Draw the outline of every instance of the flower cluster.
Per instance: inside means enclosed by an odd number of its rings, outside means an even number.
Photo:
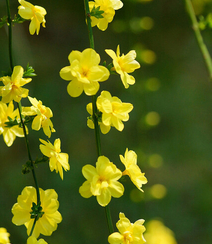
[[[91,44],[91,48],[88,48],[83,51],[72,51],[68,57],[70,65],[65,67],[60,70],[60,74],[61,78],[69,82],[67,89],[68,93],[71,97],[78,97],[84,92],[87,96],[92,96],[92,102],[86,105],[86,109],[90,116],[87,119],[87,126],[96,130],[96,137],[98,137],[98,132],[99,128],[104,135],[110,131],[111,127],[115,127],[119,131],[123,131],[125,122],[129,120],[129,113],[134,109],[131,103],[122,102],[117,96],[112,96],[110,92],[104,90],[97,96],[100,86],[99,82],[108,80],[110,75],[116,73],[121,76],[120,77],[125,89],[130,87],[128,86],[135,84],[135,78],[130,74],[141,66],[136,60],[136,54],[135,50],[131,50],[125,55],[120,53],[120,48],[118,44],[116,53],[110,49],[104,50],[112,59],[112,63],[107,66],[105,61],[103,66],[100,65],[100,57]],[[95,196],[99,205],[105,208],[110,202],[112,198],[120,198],[124,193],[124,187],[119,181],[122,176],[128,175],[135,186],[142,192],[142,185],[148,183],[146,178],[137,164],[137,156],[134,151],[126,149],[124,156],[120,155],[120,159],[126,168],[122,171],[105,156],[101,155],[98,145],[100,139],[96,139],[98,155],[96,167],[87,163],[82,169],[82,173],[86,180],[79,188],[79,192],[82,197],[87,198]],[[89,7],[90,13],[86,12],[90,19],[87,19],[87,24],[91,27],[97,26],[100,30],[105,31],[110,23],[113,19],[115,14],[115,10],[122,8],[123,4],[120,0],[95,0],[89,2]],[[132,225],[122,212],[120,214],[120,219],[116,225],[120,233],[115,232],[109,236],[108,241],[112,244],[127,244],[144,243],[143,233],[146,227],[143,226],[144,220],[138,220]]]
[[[49,138],[55,130],[52,121],[53,113],[50,108],[43,105],[42,101],[36,99],[29,96],[29,90],[23,87],[33,80],[29,77],[35,76],[34,70],[31,66],[27,65],[26,71],[22,66],[18,65],[13,67],[11,55],[10,57],[11,73],[0,77],[0,95],[1,99],[0,104],[0,136],[2,133],[5,143],[9,148],[17,137],[25,137],[29,159],[23,167],[23,174],[32,171],[35,184],[35,188],[31,186],[25,187],[17,199],[17,203],[13,204],[12,211],[13,215],[12,222],[16,225],[25,225],[28,235],[27,244],[48,244],[42,239],[37,240],[40,234],[48,236],[57,229],[57,225],[62,221],[62,216],[58,211],[59,205],[57,193],[53,189],[43,190],[38,187],[34,167],[35,164],[49,161],[49,166],[51,171],[55,170],[63,180],[63,169],[66,171],[70,169],[68,161],[69,157],[67,153],[61,153],[61,142],[59,138],[54,141],[54,145],[49,141],[41,140],[40,150],[43,156],[33,161],[29,147],[28,136],[29,131],[27,127],[30,123],[33,130],[39,131],[42,128],[45,135]],[[44,28],[46,22],[45,18],[46,10],[42,7],[34,5],[24,0],[17,0],[21,4],[18,8],[18,15],[15,15],[15,19],[11,21],[11,16],[8,16],[8,27],[11,28],[12,22],[16,23],[20,23],[26,20],[30,20],[29,31],[31,35],[35,34],[39,34],[41,23]],[[0,244],[9,244],[9,235],[5,228],[0,228]],[[22,106],[21,101],[27,97],[32,106],[26,107]],[[9,29],[9,39],[11,39],[12,29]],[[10,15],[9,2],[8,0],[8,15]],[[12,54],[12,48],[9,44],[10,52]],[[109,75],[109,71],[104,66],[102,70],[106,69]],[[14,110],[14,104],[18,107]],[[93,79],[97,81],[99,77]]]

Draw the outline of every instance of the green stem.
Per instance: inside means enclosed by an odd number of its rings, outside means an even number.
[[[212,81],[212,62],[211,57],[207,48],[205,44],[199,28],[198,22],[196,18],[194,10],[192,5],[191,0],[185,0],[188,13],[192,22],[194,32],[199,46],[201,52],[205,61],[206,65],[209,75],[210,80]]]
[[[28,236],[31,236],[33,232],[36,222],[38,219],[39,218],[35,217],[32,228],[30,232],[30,235]]]
[[[31,168],[33,177],[35,184],[37,196],[37,204],[40,204],[40,195],[39,188],[36,176],[33,162],[30,151],[28,138],[27,135],[26,128],[24,124],[23,118],[21,113],[22,111],[22,109],[21,102],[17,103],[17,104],[19,112],[21,123],[23,129],[25,140],[26,145],[28,154],[29,161],[31,162]],[[12,22],[10,10],[10,5],[9,0],[6,0],[7,11],[8,15],[8,29],[9,47],[9,54],[10,66],[12,72],[14,67],[13,61],[12,44]],[[34,229],[37,219],[38,218],[35,218],[33,226],[31,232],[32,233]]]
[[[86,22],[87,20],[88,31],[90,44],[90,48],[94,49],[94,40],[92,28],[91,23],[91,18],[89,6],[88,0],[84,0],[85,12]]]
[[[97,149],[97,153],[98,157],[102,155],[101,152],[101,145],[100,134],[100,130],[98,122],[97,108],[96,101],[97,99],[95,94],[93,97],[92,95],[92,102],[93,112],[93,116],[92,114],[93,118],[95,131],[95,136]]]
[[[95,130],[95,136],[97,149],[97,153],[98,157],[102,155],[101,152],[101,147],[100,132],[100,128],[98,122],[97,107],[96,102],[97,98],[95,94],[94,96],[92,96],[93,115],[93,118]],[[84,0],[85,12],[88,29],[89,39],[90,44],[90,48],[95,49],[94,46],[94,40],[92,28],[91,23],[90,13],[88,0]],[[108,205],[105,208],[105,212],[108,226],[109,232],[110,234],[114,232],[113,229],[113,225],[111,217],[110,209]]]
[[[31,155],[30,150],[28,138],[25,125],[24,124],[23,118],[21,113],[22,109],[21,102],[18,103],[18,108],[20,116],[21,124],[23,129],[25,141],[28,155],[28,158],[31,163],[31,168],[33,177],[35,184],[37,196],[37,204],[40,204],[40,197],[39,188],[35,172],[34,165]]]
[[[112,220],[109,206],[107,205],[105,208],[105,212],[107,220],[108,227],[109,231],[109,232],[111,235],[114,231]]]
[[[11,71],[12,71],[14,66],[13,63],[12,48],[12,23],[10,9],[10,5],[9,0],[6,0],[7,9],[8,19],[8,31],[9,47],[9,58]]]

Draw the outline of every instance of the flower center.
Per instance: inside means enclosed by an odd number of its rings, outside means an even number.
[[[101,188],[107,188],[109,186],[108,181],[104,178],[106,177],[100,176],[100,177],[98,181],[101,186]]]
[[[133,240],[132,233],[129,231],[125,231],[123,234],[124,238],[124,242],[127,244],[131,243]]]

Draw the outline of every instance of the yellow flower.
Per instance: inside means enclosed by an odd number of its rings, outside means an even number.
[[[42,127],[45,134],[46,135],[50,138],[51,136],[51,132],[55,132],[55,130],[53,127],[52,121],[49,119],[54,116],[51,110],[51,109],[43,105],[42,106],[42,101],[39,100],[39,101],[35,98],[33,98],[29,96],[29,100],[33,106],[29,107],[24,107],[22,111],[22,114],[25,116],[31,116],[36,115],[32,123],[32,129],[38,131]]]
[[[77,51],[73,51],[69,54],[68,58],[71,66],[67,66],[61,69],[60,74],[61,78],[68,81],[72,81],[68,84],[67,90],[70,96],[75,97],[82,95],[83,89],[87,96],[95,95],[99,89],[99,82],[107,80],[109,76],[109,72],[107,68],[103,66],[99,65],[100,61],[100,56],[93,49],[88,48],[81,52]]]
[[[39,188],[41,205],[43,214],[36,222],[35,227],[32,234],[35,238],[38,238],[40,234],[44,235],[49,236],[57,229],[57,224],[61,222],[62,218],[61,214],[57,211],[59,206],[58,197],[57,193],[52,189],[48,189],[44,191],[43,189]],[[12,210],[13,215],[12,221],[15,225],[19,226],[24,224],[26,226],[28,235],[30,234],[34,221],[31,215],[33,203],[37,203],[37,197],[36,190],[33,186],[28,186],[23,189],[22,193],[18,196],[17,200],[18,202],[13,205]]]
[[[85,165],[82,169],[83,176],[87,179],[79,189],[79,191],[82,197],[87,198],[91,197],[93,195],[97,197],[97,199],[98,203],[102,206],[104,206],[108,205],[111,200],[111,196],[117,198],[121,197],[123,195],[124,189],[123,185],[119,182],[118,183],[118,179],[120,179],[122,175],[121,171],[111,162],[110,162],[108,158],[104,156],[99,156],[96,165],[96,169],[94,166],[90,165]]]
[[[111,244],[142,244],[146,242],[143,236],[144,231],[146,230],[144,226],[143,227],[144,220],[142,219],[137,220],[134,224],[130,222],[128,218],[127,219],[123,213],[120,213],[119,216],[120,220],[116,223],[117,228],[119,231],[120,232],[115,232],[111,234],[108,238],[108,242]]]
[[[49,141],[47,142],[41,139],[40,140],[44,145],[41,144],[40,147],[41,152],[46,156],[49,157],[49,166],[51,171],[55,170],[57,174],[59,170],[59,173],[61,178],[63,181],[63,167],[65,171],[70,170],[70,166],[68,162],[69,157],[67,153],[61,153],[61,148],[60,150],[61,142],[59,138],[54,141],[54,145],[49,142]]]
[[[133,151],[132,150],[128,151],[128,147],[125,152],[124,158],[121,154],[120,157],[120,159],[123,164],[124,164],[126,169],[125,170],[123,173],[123,175],[127,175],[129,176],[131,180],[137,188],[141,191],[144,191],[141,189],[142,185],[147,183],[147,180],[144,173],[142,173],[138,165],[137,164],[137,154]]]
[[[108,55],[113,59],[113,64],[116,71],[120,76],[125,88],[128,88],[130,83],[130,85],[133,85],[135,82],[135,78],[127,73],[129,73],[135,72],[134,71],[134,70],[140,68],[140,64],[135,60],[136,56],[136,52],[133,50],[129,52],[125,55],[123,53],[120,57],[120,50],[119,45],[118,45],[116,53],[112,50],[108,49],[105,50]]]
[[[0,244],[10,244],[9,235],[10,237],[10,235],[5,228],[1,227],[0,230]]]
[[[31,81],[31,78],[22,78],[24,73],[24,69],[20,66],[15,66],[11,77],[7,76],[1,77],[0,80],[1,81],[3,82],[4,86],[0,86],[0,96],[2,96],[2,102],[7,103],[8,103],[13,100],[19,103],[22,97],[27,97],[29,90],[21,87],[23,86]]]
[[[147,223],[147,231],[144,235],[146,240],[148,244],[157,244],[161,243],[166,244],[177,244],[173,231],[171,230],[162,223],[161,221],[157,220],[152,220]]]
[[[42,24],[42,26],[45,27],[45,23],[46,21],[44,16],[47,14],[46,10],[42,7],[34,5],[26,1],[22,0],[18,0],[21,5],[17,8],[19,9],[18,14],[24,19],[31,20],[29,27],[29,31],[32,36],[36,31],[37,36],[39,34],[40,26],[41,22]]]
[[[121,131],[124,129],[124,125],[122,121],[128,121],[129,117],[128,113],[133,109],[133,105],[129,103],[122,103],[122,101],[117,97],[112,97],[110,93],[107,91],[102,91],[100,96],[97,99],[97,107],[100,112],[102,112],[102,123],[106,126],[114,126],[117,130]]]
[[[43,239],[37,240],[34,236],[30,236],[27,240],[27,244],[49,244]]]
[[[6,144],[9,148],[12,145],[17,135],[19,137],[24,137],[23,128],[22,128],[17,125],[11,127],[7,127],[5,123],[5,122],[9,122],[8,115],[11,119],[15,119],[16,116],[18,121],[20,118],[19,114],[18,109],[14,110],[14,106],[12,101],[11,101],[8,106],[4,103],[0,102],[0,135],[3,134],[3,137]]]
[[[92,129],[94,129],[94,123],[92,119],[93,112],[92,103],[89,103],[86,107],[86,108],[88,112],[91,116],[87,118],[87,126]],[[103,134],[107,134],[110,130],[111,126],[110,125],[108,126],[104,125],[101,121],[98,121],[98,123],[100,127],[101,131]]]
[[[119,0],[97,0],[93,1],[89,1],[89,8],[91,12],[94,6],[95,8],[100,7],[99,11],[104,11],[103,15],[102,13],[103,18],[98,18],[91,16],[91,23],[92,27],[97,26],[100,30],[104,31],[107,29],[108,25],[108,23],[112,22],[113,18],[115,14],[115,10],[117,10],[123,7],[123,3]]]

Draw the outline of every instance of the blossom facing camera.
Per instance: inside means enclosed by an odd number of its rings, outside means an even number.
[[[105,51],[113,60],[113,64],[116,72],[120,75],[122,82],[125,88],[127,88],[135,83],[135,78],[131,75],[127,74],[135,71],[133,70],[140,68],[140,64],[135,60],[136,56],[136,54],[135,50],[132,50],[125,55],[123,53],[120,57],[120,48],[118,44],[116,54],[113,50],[107,49]]]
[[[38,35],[40,30],[40,25],[41,23],[44,28],[45,26],[46,21],[44,16],[47,14],[46,10],[42,7],[34,5],[24,0],[18,0],[21,5],[18,8],[18,13],[22,18],[27,20],[31,20],[29,27],[29,31],[31,35],[34,35],[36,31],[37,36]]]
[[[1,77],[0,80],[1,81],[3,82],[4,86],[0,86],[0,96],[2,96],[2,102],[4,103],[8,103],[13,100],[17,102],[20,102],[21,99],[28,96],[28,94],[29,90],[21,87],[28,83],[33,79],[29,78],[23,78],[24,70],[21,66],[15,66],[12,73],[11,77],[7,76]]]
[[[124,175],[128,175],[135,186],[141,191],[144,191],[141,189],[142,185],[147,183],[147,180],[144,173],[142,173],[138,165],[137,164],[137,154],[133,151],[132,150],[128,151],[128,147],[125,152],[124,158],[121,154],[120,157],[120,159],[123,164],[124,164],[126,169],[125,170],[122,174]]]
[[[91,16],[91,23],[92,27],[97,26],[100,30],[105,31],[107,28],[109,23],[112,22],[113,19],[115,14],[115,10],[117,10],[123,7],[123,5],[122,1],[118,0],[97,0],[93,1],[89,1],[89,8],[91,12],[93,8],[98,8],[99,6],[99,11],[104,11],[102,15],[103,18],[96,18],[95,16]]]
[[[43,144],[40,145],[40,149],[43,154],[48,157],[49,157],[49,166],[51,171],[55,170],[57,174],[59,172],[61,178],[63,181],[63,168],[65,171],[70,170],[70,166],[68,162],[69,157],[67,153],[62,153],[60,148],[61,144],[61,142],[59,138],[54,141],[54,145],[49,142],[49,141],[47,142],[41,139],[40,140]]]
[[[44,235],[49,236],[57,229],[57,224],[61,222],[62,218],[61,214],[57,211],[59,207],[58,196],[54,189],[48,189],[44,191],[43,189],[39,188],[41,205],[41,212],[39,212],[39,217],[35,225],[32,235],[36,238],[38,238],[40,234]],[[13,205],[12,210],[13,215],[12,221],[15,225],[19,226],[24,224],[27,229],[27,234],[29,235],[33,226],[35,216],[32,215],[33,210],[33,206],[37,203],[37,198],[36,189],[31,186],[26,186],[16,200],[18,202]]]
[[[87,179],[79,189],[79,193],[80,193],[82,197],[87,198],[91,197],[92,195],[97,197],[97,201],[100,205],[104,207],[109,204],[110,200],[111,202],[111,197],[119,198],[123,195],[124,189],[123,185],[119,182],[117,181],[121,178],[122,174],[120,170],[116,167],[116,165],[111,162],[110,162],[108,158],[104,156],[99,156],[96,165],[96,169],[94,166],[90,165],[85,165],[82,169],[83,176]]]
[[[9,122],[9,121],[8,117],[12,119],[12,120],[16,118],[18,120],[20,120],[18,109],[14,110],[14,106],[12,100],[8,105],[4,103],[0,102],[0,135],[3,134],[3,137],[6,144],[9,148],[11,146],[16,138],[16,136],[19,137],[24,137],[23,128],[19,127],[19,125],[15,125],[11,127],[9,127],[4,123]]]
[[[112,97],[111,94],[107,91],[102,91],[100,96],[97,99],[97,107],[100,112],[102,112],[102,123],[106,126],[112,126],[116,128],[117,130],[121,131],[124,129],[124,125],[122,121],[128,121],[129,119],[129,112],[131,112],[133,108],[133,105],[129,103],[122,103],[122,101],[117,97]]]
[[[41,239],[37,240],[34,236],[30,236],[27,240],[27,244],[49,244],[43,239]]]
[[[0,244],[10,244],[10,242],[9,238],[10,234],[7,232],[6,228],[1,227],[0,230]]]
[[[28,98],[32,105],[31,107],[23,107],[22,114],[25,116],[35,116],[32,123],[32,129],[38,131],[42,126],[45,135],[47,135],[50,139],[52,131],[53,132],[55,132],[55,129],[53,128],[53,124],[50,118],[53,117],[53,114],[50,108],[47,107],[42,104],[42,101],[39,100],[39,101],[35,98],[28,96]]]
[[[77,51],[73,51],[69,54],[68,58],[71,66],[67,66],[61,69],[60,74],[61,78],[68,81],[72,81],[68,85],[67,90],[70,96],[77,97],[81,95],[84,90],[86,95],[90,96],[96,94],[99,89],[99,82],[107,80],[110,74],[107,68],[103,66],[99,65],[100,61],[100,56],[92,48],[88,48],[81,52]]]
[[[143,224],[145,220],[141,219],[137,220],[134,224],[130,222],[130,220],[129,219],[125,217],[124,213],[120,213],[119,216],[120,219],[119,220],[116,224],[117,228],[119,231],[120,232],[115,232],[111,234],[108,238],[108,242],[111,244],[142,244],[146,242],[143,235],[146,229]]]

